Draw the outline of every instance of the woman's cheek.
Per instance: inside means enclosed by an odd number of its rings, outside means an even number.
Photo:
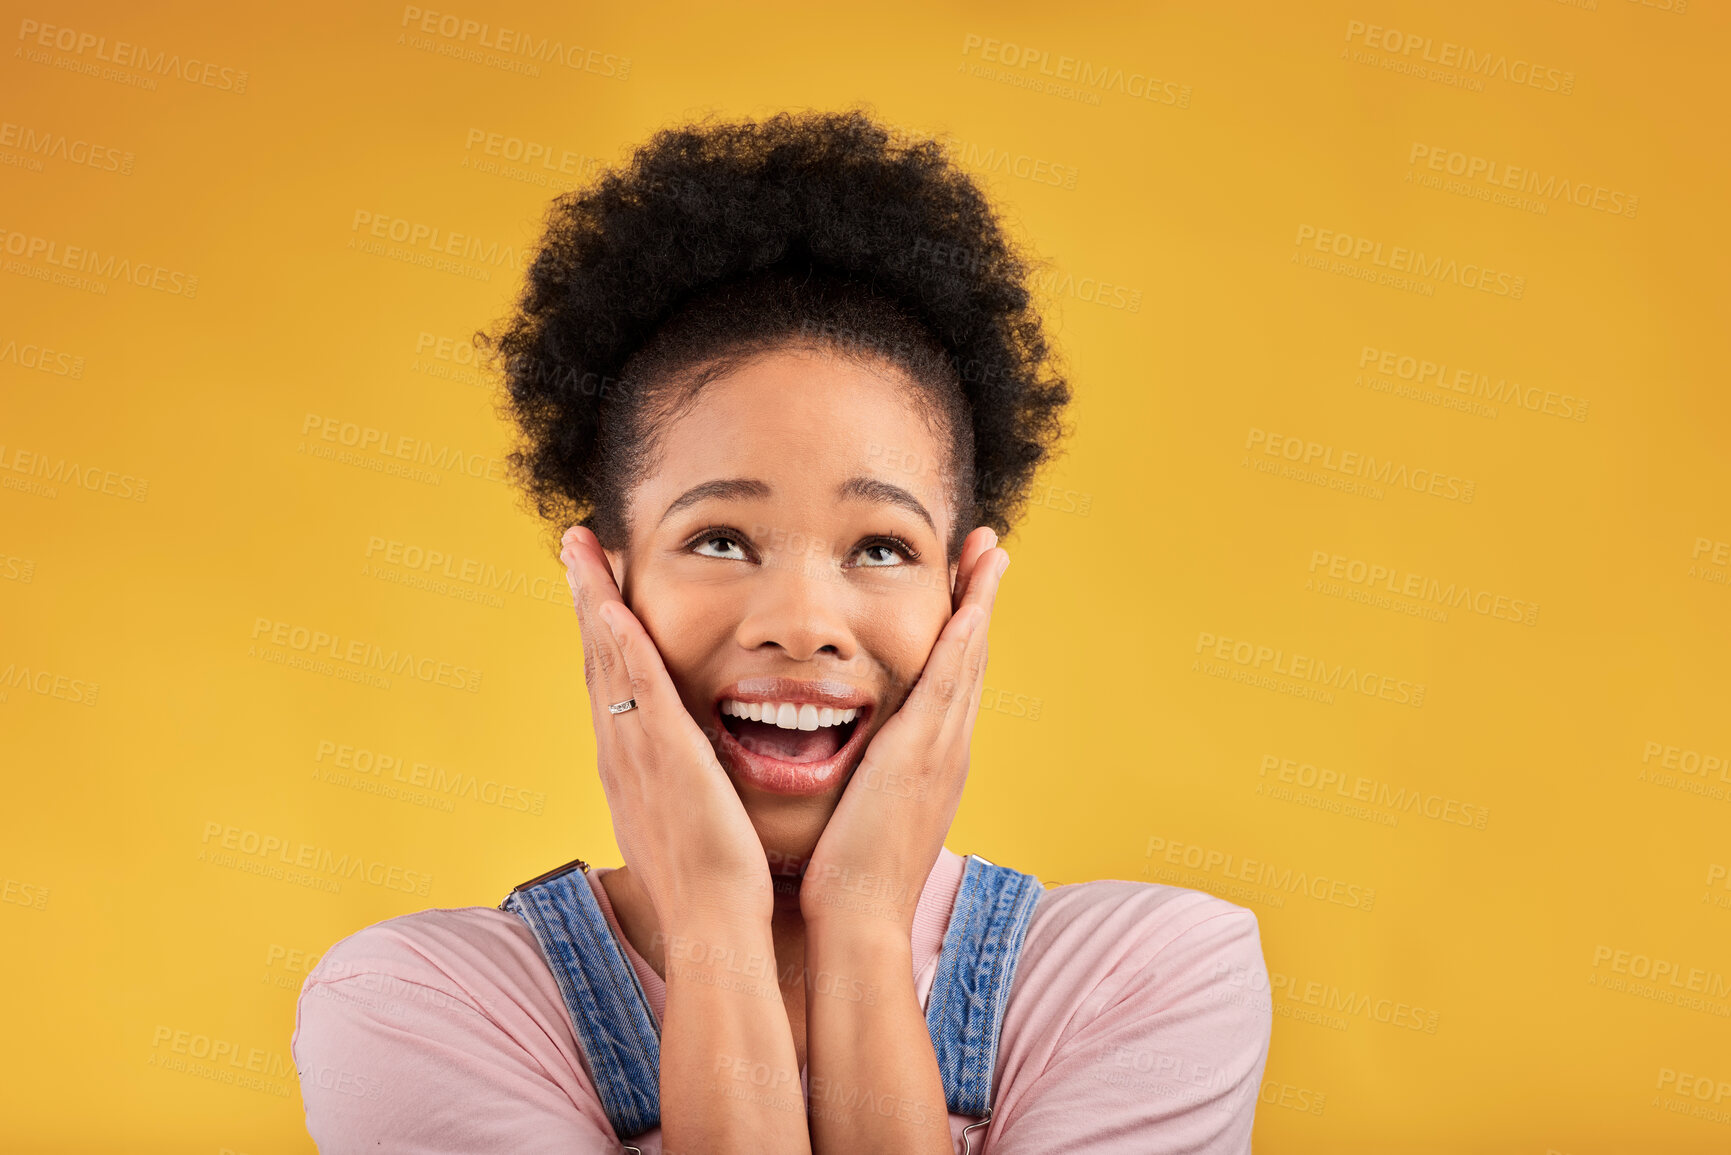
[[[700,588],[696,593],[690,587],[647,585],[637,592],[635,610],[653,640],[672,679],[682,688],[720,657],[731,632],[724,599],[706,595]]]
[[[884,623],[884,627],[866,647],[881,667],[895,697],[899,699],[909,692],[925,666],[948,618],[947,610],[934,611],[928,608],[924,613],[909,612]]]

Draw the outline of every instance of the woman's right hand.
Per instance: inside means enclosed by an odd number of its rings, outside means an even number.
[[[751,1057],[747,1070],[772,1070],[792,1088],[799,1087],[799,1061],[776,980],[744,981],[716,958],[774,960],[772,878],[761,841],[708,739],[687,710],[646,628],[623,602],[601,546],[589,530],[576,526],[565,534],[563,550],[582,632],[585,676],[596,737],[599,767],[619,848],[636,883],[649,894],[662,933],[709,946],[698,958],[669,943],[667,982],[659,1076],[662,1137],[665,1151],[783,1151],[810,1154],[806,1114],[733,1079],[718,1079],[717,1056]],[[637,707],[615,716],[607,706],[635,697]]]
[[[759,919],[767,927],[775,902],[767,857],[757,833],[709,741],[685,707],[648,632],[624,602],[596,536],[585,527],[572,527],[565,533],[563,553],[579,622],[600,773],[618,845],[628,867],[650,896],[663,930],[672,933],[713,920]],[[609,713],[608,705],[635,698],[636,708],[620,714]]]

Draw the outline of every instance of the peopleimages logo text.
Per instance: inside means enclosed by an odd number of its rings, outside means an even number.
[[[1497,79],[1564,95],[1572,94],[1575,78],[1574,72],[1540,64],[1493,50],[1478,50],[1462,44],[1356,20],[1348,20],[1345,39],[1370,49],[1425,63],[1458,70],[1483,79]]]
[[[1301,224],[1293,243],[1303,248],[1307,242],[1314,250],[1352,261],[1366,261],[1375,266],[1518,300],[1523,297],[1526,278],[1473,262],[1462,263],[1454,259],[1399,245],[1391,246],[1386,253],[1384,242],[1335,230],[1321,229],[1309,224]]]

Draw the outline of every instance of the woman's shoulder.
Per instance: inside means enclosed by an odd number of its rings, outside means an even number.
[[[1118,879],[1101,879],[1074,883],[1049,885],[1036,907],[1030,930],[1051,938],[1098,940],[1098,946],[1127,953],[1158,950],[1176,939],[1206,929],[1208,937],[1224,941],[1258,940],[1260,927],[1253,911],[1204,891],[1149,882]]]
[[[1248,1151],[1254,1101],[1267,1055],[1272,1017],[1257,918],[1250,910],[1205,892],[1149,882],[1109,879],[1052,886],[1039,899],[1013,983],[998,1057],[1000,1136],[1019,1150],[1135,1149],[1149,1152]]]
[[[385,919],[348,934],[325,952],[302,985],[290,1047],[299,1072],[308,1128],[321,1150],[410,1149],[429,1152],[600,1150],[613,1136],[582,1066],[561,996],[525,922],[509,912],[487,907],[432,908]]]
[[[299,1001],[303,1013],[315,1001],[338,1013],[359,1014],[398,1023],[430,1013],[512,1029],[562,1013],[561,997],[528,927],[519,917],[493,907],[430,908],[391,917],[356,930],[336,942],[321,956],[303,983]]]
[[[495,952],[517,944],[536,945],[522,918],[492,906],[438,906],[378,920],[335,941],[313,970],[344,961],[367,959],[388,965],[411,966],[439,959],[463,959],[477,951]],[[429,948],[437,954],[429,957]]]
[[[1203,891],[1143,881],[1105,879],[1051,886],[1041,897],[1028,930],[1017,978],[1048,991],[1064,991],[1075,1006],[1170,1007],[1191,998],[1219,1001],[1237,990],[1245,997],[1232,1000],[1254,1016],[1268,1017],[1268,984],[1257,916],[1249,909]]]
[[[471,906],[427,909],[390,917],[355,930],[332,945],[320,958],[308,978],[329,982],[363,970],[380,970],[407,978],[460,978],[472,970],[494,970],[518,956],[537,957],[534,938],[521,918],[493,907]]]

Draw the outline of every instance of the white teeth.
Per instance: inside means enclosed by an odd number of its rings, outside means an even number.
[[[727,698],[719,706],[721,714],[767,723],[786,729],[813,730],[852,722],[858,714],[858,708],[838,709],[827,707],[820,708],[812,704],[743,702]]]

